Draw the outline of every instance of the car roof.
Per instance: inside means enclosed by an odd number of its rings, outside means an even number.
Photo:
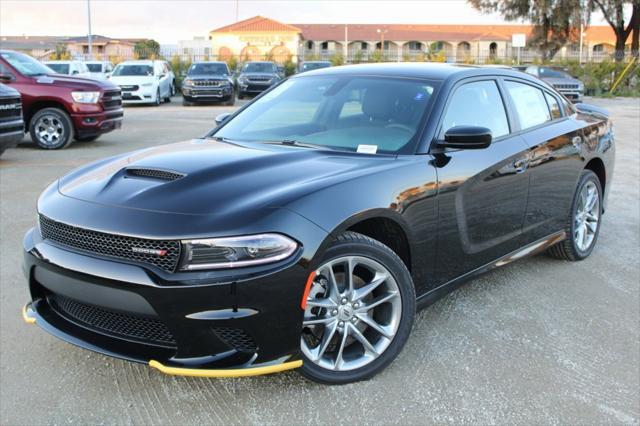
[[[159,62],[161,61],[151,60],[127,60],[125,61],[124,61],[117,65],[125,64],[128,65],[153,65],[154,62]]]
[[[270,64],[274,64],[274,62],[270,61],[249,61],[245,63],[259,63]]]
[[[81,62],[77,60],[45,60],[47,61],[43,61],[43,63],[49,63],[53,64],[57,63],[62,64],[69,64],[75,62]]]
[[[227,65],[227,63],[223,61],[197,61],[192,63],[194,64],[192,65],[199,64],[222,64]]]
[[[479,66],[460,64],[434,63],[376,63],[372,64],[362,64],[341,66],[318,69],[306,72],[295,78],[304,78],[316,75],[340,75],[381,76],[405,78],[414,78],[432,80],[438,80],[459,79],[480,76],[501,76],[514,77],[539,83],[539,79],[522,72],[506,68],[483,67]]]

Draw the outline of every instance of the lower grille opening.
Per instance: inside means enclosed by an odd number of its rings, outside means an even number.
[[[240,352],[251,353],[255,352],[257,348],[255,342],[252,337],[248,335],[245,331],[239,328],[221,327],[216,327],[212,329],[218,338],[219,338],[232,348]]]
[[[164,323],[160,320],[121,313],[83,303],[59,294],[49,294],[47,299],[52,309],[61,316],[70,321],[93,331],[113,337],[137,341],[143,343],[169,347],[177,347],[175,339]]]

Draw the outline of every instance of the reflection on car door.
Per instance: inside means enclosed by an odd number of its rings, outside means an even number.
[[[580,153],[583,137],[580,124],[563,113],[561,98],[543,88],[521,80],[505,79],[505,87],[514,106],[515,118],[518,122],[524,139],[531,151],[529,200],[524,222],[524,243],[536,241],[564,228],[567,220],[578,178],[583,167]]]
[[[487,149],[448,150],[435,156],[438,169],[439,195],[437,267],[436,279],[432,285],[440,285],[488,263],[520,247],[523,218],[526,209],[529,180],[527,172],[528,148],[521,136],[512,134],[512,126],[505,107],[503,88],[496,79],[483,79],[464,83],[455,89],[450,98],[441,122],[438,139],[443,141],[446,130],[457,125],[474,125],[492,129],[493,143]]]

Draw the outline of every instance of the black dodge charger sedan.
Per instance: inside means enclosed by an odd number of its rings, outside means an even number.
[[[299,368],[306,377],[325,383],[344,383],[370,378],[396,357],[408,339],[416,311],[474,276],[542,250],[557,258],[576,262],[589,256],[596,244],[612,176],[614,161],[613,129],[606,111],[586,105],[575,107],[551,87],[533,77],[510,70],[431,64],[381,64],[326,68],[287,79],[228,117],[219,117],[220,125],[203,138],[118,155],[76,169],[49,186],[37,201],[39,224],[24,236],[25,271],[32,299],[23,309],[23,319],[66,341],[97,352],[146,364],[168,374],[214,377],[247,376]]]

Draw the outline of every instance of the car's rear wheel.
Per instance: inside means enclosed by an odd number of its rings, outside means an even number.
[[[368,379],[382,370],[396,358],[408,338],[415,315],[415,293],[411,276],[403,262],[391,249],[379,242],[363,235],[352,232],[347,232],[338,237],[331,245],[317,269],[307,298],[302,327],[301,346],[303,361],[302,374],[315,381],[331,384],[341,384]]]
[[[62,149],[67,147],[73,142],[74,134],[74,130],[72,122],[67,113],[58,108],[51,107],[42,109],[35,113],[30,122],[30,135],[32,139],[40,148],[47,149]]]
[[[570,214],[565,227],[567,238],[549,249],[548,254],[557,259],[575,261],[582,260],[589,256],[595,247],[600,229],[602,212],[602,190],[600,182],[596,174],[589,170],[585,170],[582,174],[575,193]]]

